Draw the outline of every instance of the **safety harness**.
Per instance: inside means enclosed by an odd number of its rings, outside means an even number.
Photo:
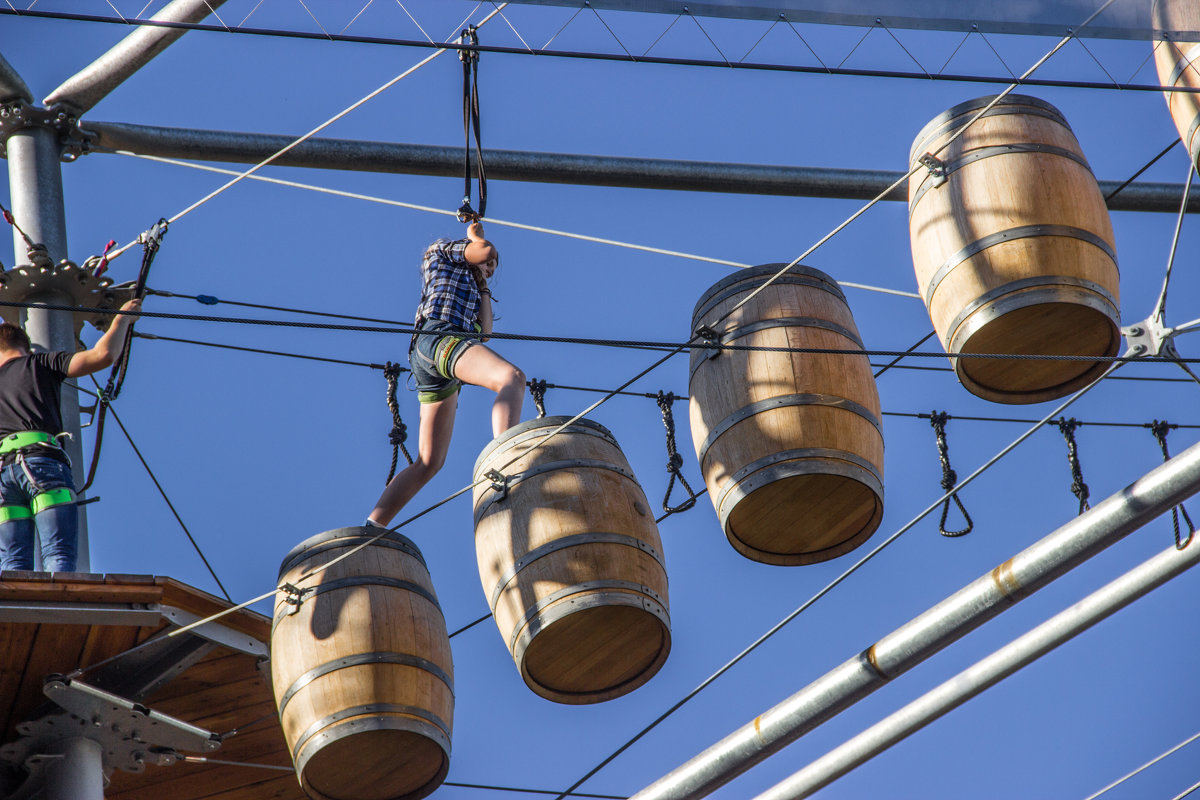
[[[36,487],[38,483],[25,464],[25,456],[46,452],[47,448],[66,456],[59,442],[60,437],[70,435],[65,433],[54,435],[39,431],[22,431],[5,436],[0,442],[0,464],[6,464],[13,460],[20,465],[31,485]],[[42,511],[56,506],[75,503],[76,499],[74,491],[66,486],[38,492],[33,498],[29,506],[17,504],[0,504],[0,523],[18,519],[30,519]]]

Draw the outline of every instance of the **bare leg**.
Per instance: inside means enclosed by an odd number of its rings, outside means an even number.
[[[444,463],[451,438],[457,406],[458,393],[436,403],[421,405],[417,457],[414,463],[402,470],[389,482],[368,518],[385,527],[399,512],[440,469]]]
[[[455,377],[464,382],[490,389],[497,393],[492,412],[493,435],[498,436],[519,423],[526,383],[525,373],[483,345],[473,345],[462,354],[455,365]]]

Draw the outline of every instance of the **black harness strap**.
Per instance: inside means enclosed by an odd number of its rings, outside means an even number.
[[[458,219],[463,222],[471,222],[485,217],[487,198],[487,186],[481,139],[480,109],[478,83],[478,72],[479,54],[476,49],[459,49],[459,56],[463,66],[463,112],[465,145],[464,152],[464,193],[462,206],[458,210]],[[472,188],[471,181],[471,144],[472,132],[474,136],[478,190],[478,212],[471,207]],[[477,26],[469,26],[461,32],[461,44],[471,46],[478,45]]]

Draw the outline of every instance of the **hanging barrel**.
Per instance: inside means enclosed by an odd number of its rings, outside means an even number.
[[[958,105],[931,121],[917,136],[910,154],[910,165],[935,151],[960,130],[961,136],[909,179],[910,238],[917,282],[936,329],[948,354],[985,354],[1082,356],[1083,360],[951,358],[959,380],[970,392],[990,401],[1013,404],[1041,402],[1064,396],[1090,383],[1107,368],[1120,343],[1117,263],[1112,229],[1104,199],[1073,134],[1058,109],[1033,97],[1009,95],[965,130],[961,129],[994,98],[985,97]]]
[[[452,660],[446,627],[424,560],[414,543],[398,533],[365,526],[326,531],[301,543],[282,561],[278,586],[297,585],[304,594],[277,592],[271,640],[271,673],[280,719],[302,788],[310,797],[322,800],[385,800],[426,797],[440,785],[448,772],[453,709]],[[361,545],[366,545],[311,579],[304,578]]]
[[[1155,42],[1154,54],[1160,86],[1176,88],[1200,89],[1200,7],[1192,0],[1155,0],[1152,17],[1155,29],[1164,33],[1163,41]],[[1200,127],[1200,96],[1193,92],[1164,92],[1168,108],[1194,164],[1200,157],[1200,138],[1196,135]]]
[[[775,565],[802,565],[828,560],[856,548],[878,528],[883,512],[883,441],[878,394],[866,354],[695,349],[691,350],[690,407],[692,435],[708,491],[726,535],[735,549],[750,559]],[[842,350],[864,349],[843,293],[835,281],[819,270],[799,264],[781,276],[710,330],[721,344]],[[716,283],[699,299],[692,317],[693,331],[722,318],[786,265],[772,264],[739,271]]]
[[[482,451],[475,465],[474,509],[476,549],[481,581],[497,625],[526,684],[538,695],[562,704],[598,703],[626,694],[649,680],[665,662],[671,646],[665,562],[655,520],[641,487],[610,431],[594,422],[581,418],[548,439],[570,417],[550,416],[516,425]]]

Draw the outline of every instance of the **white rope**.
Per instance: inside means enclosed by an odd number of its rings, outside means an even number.
[[[489,217],[484,220],[488,224],[646,252],[656,254],[739,268],[750,268],[751,264],[632,243]],[[418,204],[259,175],[252,175],[252,180],[386,205],[448,216],[456,216],[456,212]],[[237,171],[175,159],[140,154],[122,150],[114,152],[120,155],[130,156],[146,160],[222,174],[237,175]],[[839,281],[840,286],[918,299],[921,295],[912,292],[851,282]]]
[[[1155,758],[1133,771],[1122,777],[1095,793],[1084,799],[1086,800],[1094,800],[1112,789],[1181,749],[1200,738],[1200,733],[1197,733]]]
[[[260,169],[352,112],[447,51],[447,48],[440,48],[408,69],[379,87],[353,104],[259,163],[255,165],[168,219],[168,224],[175,222],[243,180],[251,176]],[[508,6],[506,1],[484,17],[476,27],[482,26]],[[109,254],[108,259],[113,260],[138,243],[139,239],[135,240]]]

